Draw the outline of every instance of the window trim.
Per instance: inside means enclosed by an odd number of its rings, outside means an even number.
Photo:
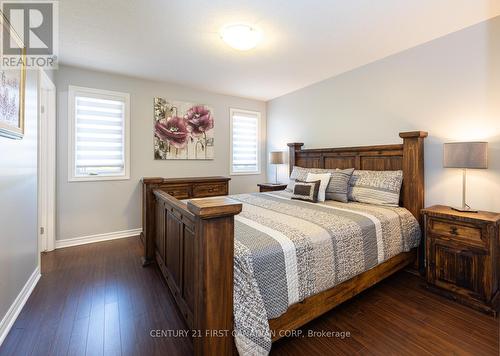
[[[128,93],[106,90],[70,85],[68,87],[68,182],[102,181],[123,180],[130,180],[130,94]],[[124,130],[125,134],[124,139],[124,174],[120,175],[112,175],[92,176],[80,177],[75,175],[75,156],[76,152],[75,145],[76,122],[75,109],[75,97],[79,94],[87,94],[110,100],[123,100],[125,105],[124,116]]]
[[[261,118],[262,114],[258,111],[244,109],[234,108],[230,108],[230,145],[229,168],[231,176],[256,175],[260,175],[262,173],[261,164],[261,135],[262,137],[261,128]],[[233,172],[233,117],[234,113],[243,113],[255,115],[257,116],[257,167],[258,167],[257,171],[245,172]]]

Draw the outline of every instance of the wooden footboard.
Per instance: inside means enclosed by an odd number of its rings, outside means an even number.
[[[194,355],[231,355],[233,351],[233,267],[234,245],[234,216],[241,211],[241,204],[226,197],[189,200],[187,205],[161,190],[155,190],[155,253],[157,263],[189,328],[193,331]]]

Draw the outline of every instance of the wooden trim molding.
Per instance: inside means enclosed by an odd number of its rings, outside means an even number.
[[[55,248],[57,249],[75,246],[87,244],[112,240],[137,236],[141,234],[143,228],[138,228],[134,229],[98,234],[85,236],[73,238],[68,239],[56,240],[55,244]]]
[[[0,322],[0,346],[1,346],[13,325],[27,301],[38,282],[41,277],[40,267],[37,266],[14,301],[5,315]]]

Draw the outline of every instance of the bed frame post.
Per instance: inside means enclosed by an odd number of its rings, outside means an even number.
[[[398,135],[403,139],[403,161],[402,165],[403,175],[403,206],[411,212],[416,218],[423,229],[423,220],[421,211],[425,206],[425,200],[424,153],[424,140],[429,134],[423,131],[415,131],[413,132],[402,132]],[[416,268],[423,275],[425,263],[423,246],[425,246],[425,241],[422,240],[418,249],[417,255]]]
[[[425,185],[424,172],[424,139],[428,136],[428,132],[418,131],[412,132],[402,132],[398,135],[403,139],[403,161],[402,165],[403,175],[403,206],[411,212],[417,219],[422,224],[421,210],[424,208],[424,189]]]
[[[234,215],[241,213],[242,205],[236,201],[226,198],[194,200],[188,201],[188,210],[196,216],[196,240],[194,257],[196,255],[195,268],[195,286],[193,327],[194,333],[201,332],[193,337],[195,355],[233,355],[233,280],[234,236]]]
[[[296,159],[296,155],[295,152],[301,150],[304,143],[287,143],[287,145],[289,148],[289,173],[290,175],[292,171],[295,164]]]

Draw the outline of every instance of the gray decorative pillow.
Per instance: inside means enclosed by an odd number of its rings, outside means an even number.
[[[294,191],[294,187],[296,180],[302,181],[305,182],[307,177],[308,172],[315,173],[311,171],[311,168],[306,168],[295,166],[294,166],[292,171],[290,175],[290,179],[286,189],[287,191],[292,192]]]
[[[348,199],[349,183],[355,168],[348,168],[350,169],[339,170],[341,169],[331,170],[327,170],[331,172],[331,177],[328,186],[326,190],[326,200],[333,200],[342,202],[347,203]]]
[[[350,181],[349,200],[354,201],[373,204],[391,206],[399,206],[400,193],[403,177],[403,173],[401,170],[395,171],[379,171],[355,170],[352,175]]]
[[[291,197],[291,199],[301,200],[316,203],[318,200],[318,194],[321,180],[314,181],[310,182],[305,182],[297,180],[295,182],[293,194]]]

